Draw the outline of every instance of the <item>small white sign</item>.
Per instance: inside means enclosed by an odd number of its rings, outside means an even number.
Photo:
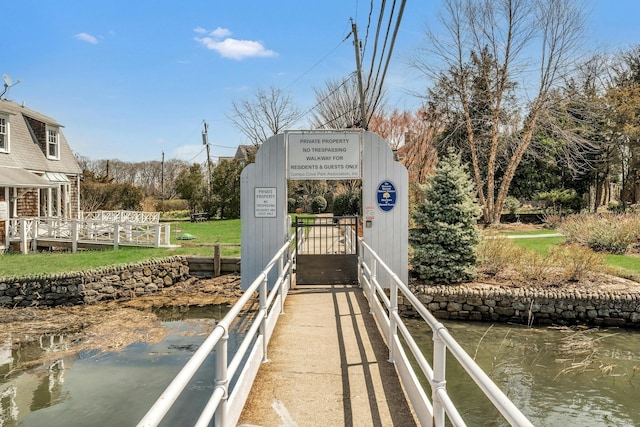
[[[254,212],[256,218],[262,218],[277,217],[276,187],[255,187],[255,197]]]
[[[0,221],[7,221],[9,218],[9,205],[7,201],[0,201]]]
[[[293,132],[287,133],[288,159],[288,179],[313,180],[320,179],[324,180],[339,179],[361,179],[361,132],[353,132],[343,131],[341,132],[311,132],[299,133]]]
[[[375,208],[372,206],[366,206],[365,209],[365,220],[371,220],[375,219]]]

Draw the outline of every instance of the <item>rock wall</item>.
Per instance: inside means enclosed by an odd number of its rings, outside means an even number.
[[[14,278],[0,278],[0,306],[5,307],[47,306],[87,304],[105,300],[113,300],[154,294],[163,289],[191,279],[187,262],[185,257],[176,256],[157,260],[151,260],[140,263],[116,266],[101,269],[67,273],[57,275]]]
[[[435,317],[442,319],[486,321],[544,325],[555,324],[562,325],[583,324],[593,326],[614,326],[640,328],[640,293],[626,293],[582,292],[578,290],[541,289],[529,288],[502,288],[490,286],[472,287],[465,285],[431,286],[421,285],[410,285],[410,289]],[[404,315],[416,315],[411,306],[399,298],[399,311]]]

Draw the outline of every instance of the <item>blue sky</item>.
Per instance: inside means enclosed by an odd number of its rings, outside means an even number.
[[[63,131],[73,150],[92,159],[119,159],[125,161],[143,161],[175,158],[202,163],[204,156],[201,135],[203,119],[208,123],[212,157],[233,155],[238,144],[249,143],[227,118],[233,101],[252,97],[258,88],[266,89],[272,85],[290,91],[297,106],[306,111],[314,105],[314,88],[322,87],[328,79],[340,80],[356,69],[352,40],[342,41],[351,30],[350,17],[358,24],[361,39],[366,29],[370,0],[284,0],[278,1],[218,0],[170,2],[161,0],[21,0],[4,2],[1,13],[0,38],[0,74],[7,74],[21,83],[9,89],[7,98],[54,118],[65,127]],[[425,26],[434,24],[440,0],[408,0],[394,52],[394,60],[386,79],[389,108],[414,109],[421,103],[408,92],[427,84],[412,77],[406,60],[422,41]],[[623,49],[640,43],[640,0],[585,0],[588,11],[588,48],[606,50]],[[380,1],[375,0],[373,20],[375,24]],[[304,128],[307,122],[303,120],[297,128]]]

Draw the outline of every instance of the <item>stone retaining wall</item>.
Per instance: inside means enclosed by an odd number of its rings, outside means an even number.
[[[151,260],[140,263],[109,267],[109,268],[66,273],[56,275],[19,278],[0,278],[0,306],[5,307],[48,306],[87,304],[105,300],[111,300],[138,296],[151,295],[163,289],[191,279],[186,258],[177,256],[158,260]]]
[[[581,292],[577,290],[538,289],[528,288],[502,288],[486,285],[479,287],[471,287],[466,285],[433,286],[419,285],[410,285],[411,290],[435,317],[443,319],[503,322],[544,325],[556,324],[561,325],[583,324],[593,326],[601,326],[640,327],[640,292],[628,293]],[[399,311],[405,315],[417,315],[410,305],[399,299]]]

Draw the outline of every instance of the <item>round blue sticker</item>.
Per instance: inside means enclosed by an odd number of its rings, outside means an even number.
[[[379,207],[384,211],[389,211],[395,206],[396,200],[396,190],[393,184],[389,181],[384,181],[379,184],[377,191],[377,202]]]

